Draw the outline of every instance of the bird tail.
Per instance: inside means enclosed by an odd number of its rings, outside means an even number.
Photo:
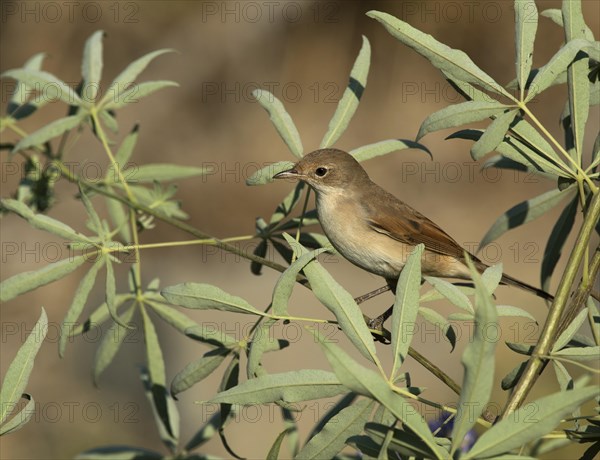
[[[541,289],[537,288],[519,280],[510,276],[506,274],[503,274],[501,281],[503,284],[515,286],[530,292],[546,300],[550,301],[554,301],[554,296]]]

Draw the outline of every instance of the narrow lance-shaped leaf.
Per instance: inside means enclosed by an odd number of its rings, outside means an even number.
[[[389,139],[366,145],[354,149],[349,152],[356,160],[360,162],[396,151],[407,149],[419,149],[426,152],[431,157],[433,156],[427,147],[417,142],[403,139]]]
[[[471,155],[474,160],[477,160],[497,148],[499,144],[503,141],[510,126],[513,122],[519,111],[518,109],[511,109],[496,117],[496,118],[488,127],[477,142],[471,147]]]
[[[19,69],[14,69],[3,72],[0,77],[4,78],[9,77],[14,79],[26,85],[30,89],[43,94],[46,100],[60,100],[70,105],[74,105],[78,106],[84,103],[73,89],[64,82],[48,72],[31,68],[21,68]]]
[[[273,313],[277,315],[287,315],[287,308],[288,302],[296,282],[296,278],[300,271],[310,262],[320,254],[326,251],[325,247],[306,253],[299,257],[282,273],[277,282],[273,291],[272,301],[273,309]]]
[[[7,105],[6,111],[13,119],[18,120],[25,118],[35,112],[40,107],[46,104],[48,100],[44,97],[35,97],[30,100],[31,91],[28,90],[28,86],[21,82],[17,81],[17,84]],[[38,53],[27,60],[24,66],[25,69],[40,70],[46,53]]]
[[[584,39],[576,39],[566,43],[551,59],[546,65],[541,67],[530,85],[530,89],[524,103],[530,102],[533,98],[551,85],[558,75],[565,71],[572,62],[579,51],[589,45],[588,41]]]
[[[98,93],[102,73],[103,61],[103,45],[102,40],[104,36],[104,31],[100,30],[92,34],[85,44],[81,70],[83,79],[82,94],[86,102],[90,103],[94,102]]]
[[[370,65],[371,49],[369,41],[364,35],[361,49],[355,61],[350,74],[350,79],[347,87],[338,104],[335,112],[329,124],[328,129],[323,138],[320,144],[320,148],[325,148],[330,147],[336,142],[346,129],[352,118],[357,108],[367,83],[367,79]]]
[[[258,102],[268,113],[275,128],[294,156],[301,158],[303,154],[303,148],[299,133],[291,117],[285,109],[282,103],[271,92],[261,89],[257,89],[252,93]]]
[[[107,304],[104,302],[95,308],[85,321],[78,324],[69,331],[69,336],[72,337],[85,334],[90,330],[92,335],[96,334],[94,330],[98,331],[101,326],[110,316]],[[118,294],[115,299],[115,307],[119,308],[126,302],[134,299],[135,295],[130,293],[125,293],[123,294]]]
[[[342,450],[346,444],[346,440],[350,437],[361,433],[365,424],[368,420],[375,404],[375,400],[364,398],[342,409],[327,422],[317,434],[310,439],[295,457],[296,460],[302,460],[332,458]]]
[[[146,308],[143,304],[140,309],[142,314],[146,352],[147,362],[150,380],[155,385],[166,387],[166,377],[164,359],[155,327],[151,319],[146,310]]]
[[[252,186],[257,185],[262,185],[268,183],[274,182],[273,176],[283,171],[289,170],[293,167],[294,163],[287,161],[280,161],[268,165],[255,172],[250,176],[246,178],[246,185]]]
[[[20,273],[4,280],[0,285],[0,302],[6,302],[24,293],[45,285],[62,278],[68,275],[82,265],[86,260],[86,256],[82,255],[70,257],[64,259],[47,265],[38,270]]]
[[[432,309],[425,307],[420,307],[418,312],[420,316],[428,322],[437,328],[445,337],[451,345],[451,351],[453,351],[455,347],[457,338],[456,333],[453,327],[446,319],[443,315]]]
[[[576,157],[580,163],[583,155],[583,140],[585,132],[585,126],[588,118],[590,101],[590,83],[588,79],[588,68],[589,60],[587,56],[579,56],[581,57],[567,67],[567,80],[569,96],[570,127],[574,141],[574,148]],[[564,22],[565,37],[567,42],[577,39],[585,39],[585,33],[586,25],[583,17],[581,1],[578,0],[574,1],[563,2],[562,11]]]
[[[150,460],[163,460],[165,454],[138,447],[116,445],[118,446],[106,446],[90,449],[80,453],[73,458],[76,460],[135,460],[139,459]]]
[[[83,121],[83,117],[80,115],[72,115],[54,121],[48,124],[36,131],[21,139],[15,146],[12,151],[14,153],[32,147],[40,145],[76,127]]]
[[[314,293],[324,306],[334,314],[343,331],[364,357],[371,361],[376,361],[376,351],[373,339],[365,322],[361,311],[351,295],[340,285],[334,279],[317,261],[313,260],[305,266],[304,272],[308,279]],[[300,257],[308,251],[288,235],[284,234],[287,241]]]
[[[248,380],[265,374],[261,364],[262,356],[266,350],[270,348],[277,340],[273,335],[271,331],[272,326],[278,321],[270,318],[262,318],[252,337],[248,354],[247,373]]]
[[[434,287],[437,292],[438,292],[456,306],[470,312],[474,312],[472,304],[466,294],[457,286],[443,279],[429,276],[424,276],[425,280]],[[423,301],[423,296],[420,300]],[[472,289],[469,291],[473,292]]]
[[[190,363],[176,375],[171,383],[170,390],[172,396],[174,397],[178,394],[188,389],[205,378],[217,369],[231,351],[230,349],[221,348],[217,348],[207,352],[199,359]]]
[[[25,424],[29,422],[35,412],[36,406],[35,402],[32,396],[28,393],[24,393],[20,396],[27,401],[26,405],[16,414],[9,420],[5,423],[0,426],[0,436],[7,434],[12,433],[22,428]]]
[[[600,391],[595,387],[589,387],[579,388],[575,387],[572,391],[559,392],[526,404],[494,425],[482,435],[471,449],[463,458],[467,460],[479,458],[483,455],[487,458],[507,452],[524,445],[552,431],[561,421],[564,417],[584,402],[599,395]]]
[[[35,228],[49,232],[70,241],[77,241],[85,243],[92,244],[90,239],[62,222],[42,214],[36,214],[25,204],[16,200],[10,199],[2,199],[1,202],[3,207],[12,211],[29,222],[29,224]]]
[[[173,399],[167,392],[165,387],[152,381],[147,369],[141,369],[141,376],[146,396],[152,408],[155,423],[158,429],[161,439],[166,446],[174,454],[177,450],[179,436],[180,422],[179,414],[175,403]]]
[[[420,139],[427,134],[439,130],[459,126],[465,124],[483,120],[492,116],[497,116],[503,113],[507,108],[507,106],[495,101],[469,101],[452,105],[438,111],[428,116],[421,126],[416,139]]]
[[[99,269],[105,264],[103,258],[99,257],[98,258],[82,279],[75,292],[74,298],[64,319],[61,326],[61,332],[59,342],[59,353],[60,357],[63,357],[69,335],[69,331],[72,330],[79,318],[84,307],[90,292],[95,282]]]
[[[458,404],[458,408],[452,433],[452,440],[451,455],[461,447],[465,436],[475,423],[478,416],[482,413],[490,398],[493,384],[495,356],[495,347],[498,339],[490,331],[497,331],[497,316],[490,292],[487,288],[478,272],[469,258],[466,259],[475,285],[476,293],[475,326],[472,340],[467,344],[461,360],[464,367],[463,385]]]
[[[542,215],[557,205],[563,200],[568,198],[572,198],[575,193],[575,187],[572,185],[565,190],[553,189],[529,200],[524,201],[513,207],[500,216],[484,236],[479,246],[480,249],[496,239],[507,231],[529,222]]]
[[[134,167],[123,172],[125,177],[128,182],[145,182],[164,181],[169,181],[177,179],[181,179],[203,175],[210,171],[210,169],[203,167],[186,166],[174,164],[160,163],[154,163]]]
[[[520,99],[523,100],[525,88],[532,65],[534,44],[538,22],[538,14],[535,2],[534,0],[515,0],[514,6],[515,10],[516,36],[516,70],[520,91]]]
[[[572,229],[574,224],[578,206],[578,199],[575,198],[564,208],[554,226],[549,237],[544,253],[541,270],[541,282],[542,288],[547,292],[550,284],[551,277],[561,256],[564,245]]]
[[[199,283],[183,283],[165,288],[161,291],[161,295],[170,303],[193,309],[213,309],[223,311],[227,311],[250,314],[263,314],[242,298],[230,295],[215,286]]]
[[[417,317],[419,305],[419,290],[421,283],[421,259],[424,249],[424,244],[419,244],[413,250],[409,256],[405,265],[400,274],[395,295],[395,300],[392,315],[392,328],[391,332],[392,336],[391,340],[392,344],[393,362],[391,374],[391,380],[393,381],[399,369],[405,360],[415,331],[415,322]]]
[[[137,103],[143,98],[161,89],[168,87],[177,87],[180,85],[173,81],[163,80],[158,81],[152,81],[135,84],[127,90],[118,94],[115,98],[107,103],[104,107],[106,110],[117,109],[121,108],[128,104]]]
[[[110,100],[115,101],[119,100],[119,95],[127,90],[135,81],[141,72],[143,72],[149,63],[157,57],[168,52],[175,52],[171,49],[162,49],[147,54],[134,61],[125,68],[113,81],[107,90],[105,95],[99,104],[99,106],[105,106]]]
[[[112,261],[109,255],[105,257],[106,265],[106,278],[105,289],[106,301],[109,312],[113,320],[119,324],[124,327],[129,328],[126,322],[123,322],[119,317],[117,312],[116,301],[116,281]]]
[[[286,427],[277,437],[271,447],[266,457],[266,460],[276,460],[279,458],[281,445],[284,439],[291,429]]]
[[[463,81],[477,85],[492,92],[509,97],[509,93],[499,84],[473,63],[469,56],[462,51],[453,49],[438,41],[430,35],[424,33],[411,26],[407,23],[388,14],[376,11],[368,11],[367,16],[373,18],[382,23],[391,35],[429,60],[431,64],[445,73],[455,80]]]
[[[139,331],[132,329],[128,329],[115,322],[111,324],[97,349],[94,357],[93,372],[93,382],[97,386],[100,376],[113,360],[116,354],[124,342],[138,341]],[[131,321],[136,310],[134,305],[130,305],[124,311],[122,317],[122,322],[127,323]]]
[[[550,352],[555,352],[561,349],[567,345],[580,328],[587,317],[587,310],[583,309],[573,320],[569,325],[560,335],[556,340]]]
[[[43,307],[40,317],[25,341],[18,351],[8,368],[4,377],[0,391],[0,423],[4,422],[10,413],[15,407],[26,387],[30,375],[33,368],[34,360],[43,342],[48,330],[48,318]]]
[[[297,402],[323,398],[339,395],[347,391],[334,374],[323,370],[302,369],[297,371],[292,371],[276,374],[269,374],[246,381],[230,389],[216,395],[210,402],[250,405],[270,403],[282,400],[288,402]]]

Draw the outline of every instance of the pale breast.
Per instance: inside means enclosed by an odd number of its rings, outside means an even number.
[[[388,278],[397,279],[413,247],[390,238],[373,230],[369,225],[362,206],[356,206],[356,202],[345,196],[343,192],[331,192],[324,196],[321,192],[317,196],[317,209],[320,221],[325,233],[337,251],[354,264],[372,273]]]

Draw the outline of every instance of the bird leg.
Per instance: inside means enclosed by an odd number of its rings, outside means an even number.
[[[391,289],[389,285],[384,286],[369,292],[354,299],[357,304],[360,304],[378,295]]]

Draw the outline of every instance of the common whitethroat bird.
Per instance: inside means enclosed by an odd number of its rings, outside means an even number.
[[[421,259],[423,275],[471,280],[471,275],[465,261],[465,250],[451,237],[432,221],[373,182],[357,160],[350,154],[337,149],[321,149],[308,154],[290,169],[276,174],[274,179],[293,178],[306,182],[315,190],[318,218],[326,235],[336,250],[349,261],[367,271],[384,277],[393,291],[400,273],[415,246],[423,242],[425,248]],[[529,291],[547,300],[552,300],[553,296],[544,291],[504,274],[500,282]],[[391,308],[370,324],[372,328],[378,329],[391,314]],[[488,266],[473,255],[469,254],[477,270],[484,271]]]

